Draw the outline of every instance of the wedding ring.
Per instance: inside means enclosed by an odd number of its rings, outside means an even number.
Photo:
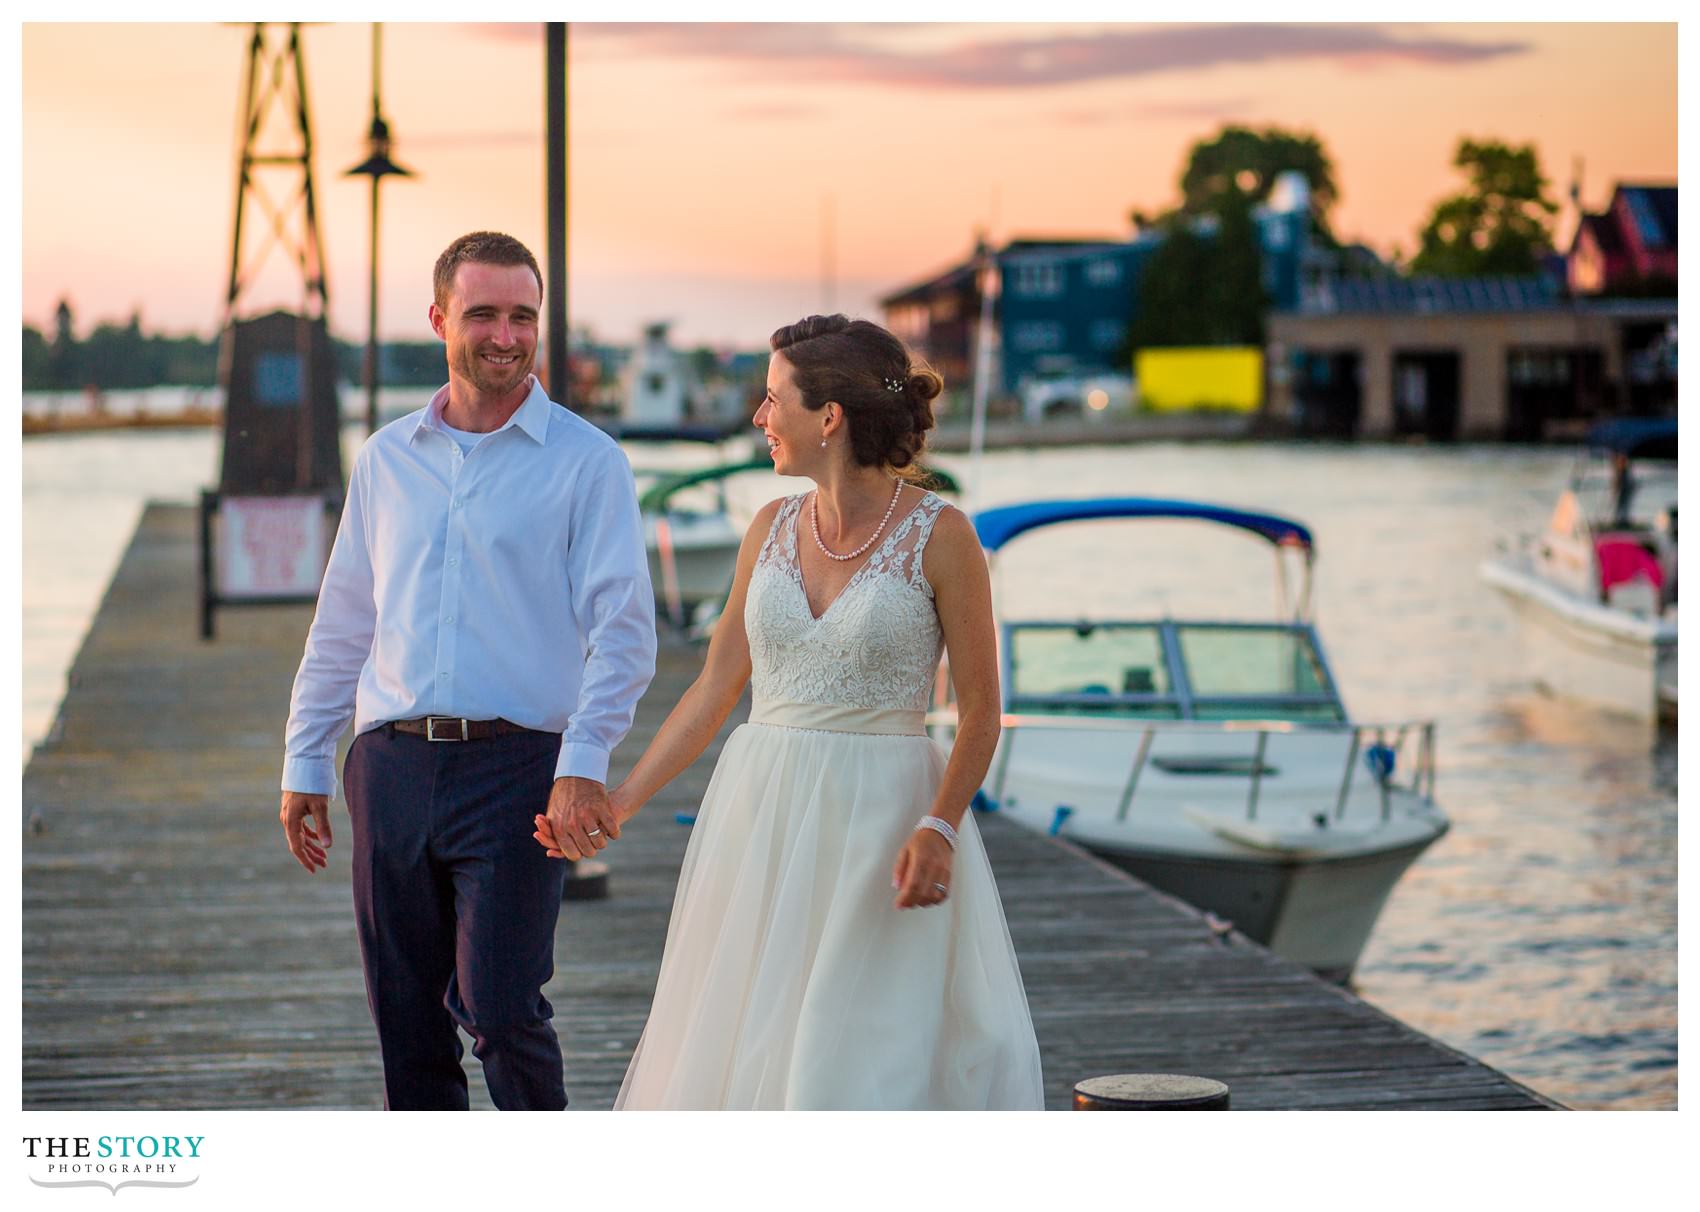
[[[934,888],[941,894],[945,894],[948,890],[945,884],[939,883],[934,883]]]
[[[594,829],[587,831],[587,836],[596,836],[601,833],[601,829]]]

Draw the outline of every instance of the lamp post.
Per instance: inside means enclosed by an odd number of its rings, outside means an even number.
[[[381,113],[380,98],[380,69],[381,23],[373,23],[372,58],[372,117],[368,137],[368,155],[365,160],[345,172],[344,176],[364,175],[371,178],[370,224],[369,333],[364,365],[364,376],[367,395],[367,424],[369,433],[378,429],[378,350],[377,327],[378,302],[379,202],[379,183],[384,176],[412,177],[416,174],[391,160],[389,128]]]

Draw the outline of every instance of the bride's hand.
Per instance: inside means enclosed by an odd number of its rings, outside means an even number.
[[[898,891],[894,906],[899,909],[937,905],[947,899],[950,885],[953,851],[943,836],[932,828],[914,830],[899,855],[894,868],[893,885]]]
[[[622,826],[642,807],[642,802],[635,799],[627,790],[624,783],[609,792],[609,803],[618,824]]]

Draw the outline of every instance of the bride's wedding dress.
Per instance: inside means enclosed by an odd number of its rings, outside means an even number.
[[[743,616],[751,650],[753,703],[750,719],[727,740],[704,798],[682,866],[651,1014],[614,1106],[624,1108],[1042,1109],[1039,1055],[1014,952],[987,858],[970,813],[960,827],[948,900],[934,908],[895,909],[892,870],[898,854],[933,800],[946,760],[921,724],[941,654],[942,636],[920,556],[944,502],[931,493],[903,519],[818,619],[810,611],[798,559],[798,523],[807,494],[786,499],[758,556]]]

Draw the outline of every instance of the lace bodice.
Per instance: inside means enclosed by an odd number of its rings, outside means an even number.
[[[799,520],[807,493],[785,498],[758,556],[746,600],[744,620],[751,654],[753,696],[756,700],[867,708],[925,710],[942,650],[942,635],[934,605],[932,588],[922,574],[922,552],[945,501],[932,492],[901,519],[817,620],[811,613],[798,559]]]

